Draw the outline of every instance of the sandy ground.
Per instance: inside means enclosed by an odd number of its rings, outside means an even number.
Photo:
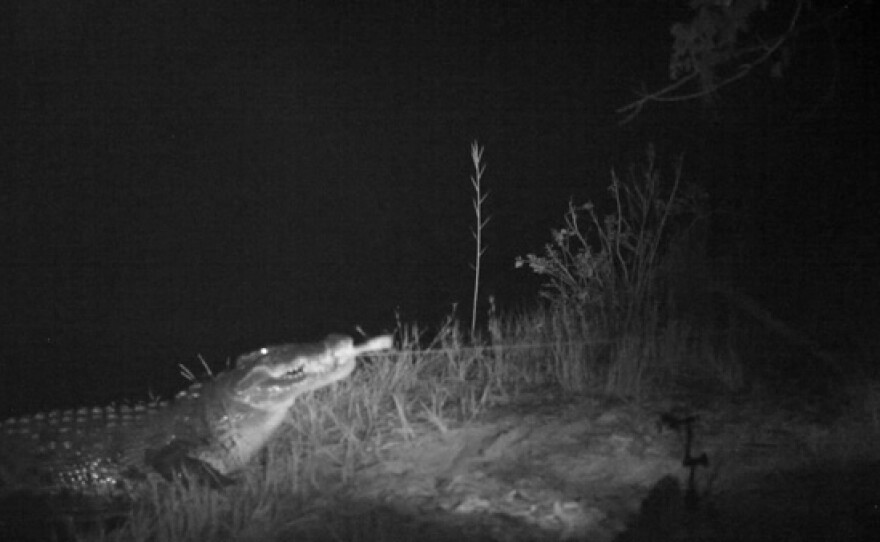
[[[381,459],[358,472],[344,497],[337,494],[315,503],[314,520],[297,523],[281,539],[312,540],[483,540],[512,541],[545,540],[632,541],[653,540],[874,540],[880,527],[880,444],[873,441],[879,433],[870,420],[845,420],[835,410],[839,406],[814,398],[767,401],[750,396],[721,398],[689,395],[636,405],[582,398],[561,399],[549,393],[526,395],[511,403],[497,406],[479,421],[439,433],[414,429],[408,441],[376,452]]]

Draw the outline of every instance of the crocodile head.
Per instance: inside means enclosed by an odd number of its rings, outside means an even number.
[[[357,356],[363,353],[387,349],[392,346],[391,336],[382,336],[356,346],[349,336],[333,334],[320,343],[294,344],[266,347],[239,357],[233,370],[223,374],[204,386],[201,396],[205,400],[207,395],[215,398],[198,402],[211,412],[202,411],[198,415],[208,423],[209,437],[201,440],[210,444],[186,453],[224,475],[238,469],[249,461],[265,445],[281,425],[297,397],[345,378],[354,370]]]
[[[346,377],[354,370],[356,353],[351,337],[332,333],[320,343],[293,344],[263,348],[237,358],[235,373],[242,373],[232,385],[237,400],[254,408],[266,410],[288,409],[295,397],[307,391],[315,390]]]

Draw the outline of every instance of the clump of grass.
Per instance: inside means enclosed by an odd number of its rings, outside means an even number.
[[[681,195],[681,160],[676,164],[674,180],[668,192],[664,192],[653,149],[649,147],[645,166],[639,175],[632,169],[628,179],[622,180],[614,171],[609,189],[616,211],[600,218],[592,201],[577,206],[571,201],[564,217],[564,226],[552,232],[553,242],[546,245],[543,255],[529,254],[516,260],[516,267],[526,267],[547,279],[542,295],[555,306],[570,307],[597,320],[610,332],[624,332],[644,324],[649,318],[654,305],[663,300],[660,281],[663,259],[668,247],[700,218],[698,198]],[[684,221],[676,226],[672,221],[685,216]]]
[[[705,217],[703,193],[682,183],[682,160],[675,164],[672,182],[668,187],[663,184],[653,147],[649,146],[644,164],[640,170],[631,167],[628,177],[622,178],[613,172],[609,189],[613,212],[601,217],[592,202],[578,205],[570,201],[562,229],[552,231],[552,242],[546,245],[542,254],[531,253],[516,259],[516,267],[527,268],[546,279],[541,295],[549,304],[549,312],[559,316],[566,326],[556,334],[570,344],[590,345],[591,352],[581,352],[573,345],[564,355],[556,374],[565,379],[562,383],[577,390],[601,389],[606,393],[635,397],[666,380],[675,379],[692,372],[693,345],[707,329],[677,325],[688,317],[679,311],[680,298],[699,285],[697,274],[679,263],[685,254],[705,253],[695,233]],[[741,371],[735,356],[724,358],[724,366],[701,367],[701,371],[723,379],[728,386],[740,386]],[[703,348],[701,354],[711,354],[714,361],[722,350]],[[684,328],[694,333],[681,334]],[[572,379],[582,382],[572,385]]]

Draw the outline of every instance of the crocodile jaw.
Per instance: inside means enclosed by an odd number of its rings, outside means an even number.
[[[354,369],[356,356],[363,350],[354,348],[352,338],[342,335],[330,335],[321,344],[291,345],[264,348],[238,359],[236,372],[246,372],[232,377],[237,379],[234,385],[235,400],[256,409],[268,411],[282,409],[286,411],[298,395],[323,387],[349,376]]]

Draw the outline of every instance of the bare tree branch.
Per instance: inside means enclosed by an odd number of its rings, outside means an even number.
[[[709,97],[722,88],[745,77],[755,68],[768,61],[781,46],[797,32],[796,25],[803,7],[803,1],[798,1],[797,6],[789,22],[787,30],[775,39],[771,45],[764,43],[736,50],[725,63],[729,65],[735,60],[760,52],[759,56],[751,62],[744,62],[737,69],[735,73],[717,82],[707,77],[699,70],[695,68],[687,75],[679,79],[673,83],[655,92],[644,94],[638,99],[617,109],[617,113],[626,115],[619,125],[624,125],[636,117],[649,102],[680,102]],[[682,93],[675,92],[696,79],[703,79],[702,88],[694,92]]]

